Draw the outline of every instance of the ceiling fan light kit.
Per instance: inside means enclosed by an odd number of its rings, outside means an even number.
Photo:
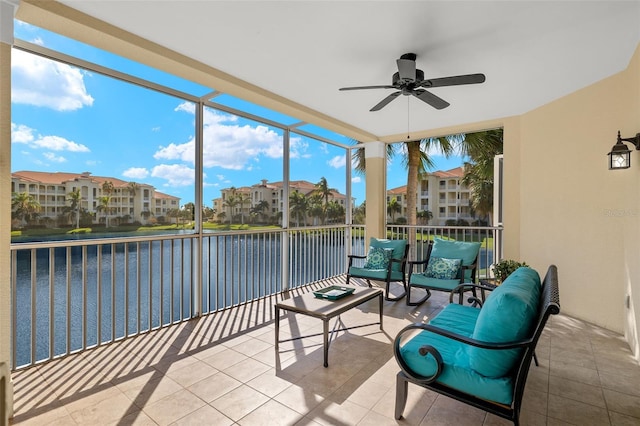
[[[411,95],[437,109],[444,109],[450,105],[447,101],[426,90],[425,88],[441,87],[482,83],[486,80],[484,74],[471,74],[424,80],[424,72],[416,67],[416,62],[417,55],[413,53],[406,53],[396,60],[398,71],[392,75],[392,85],[386,85],[362,86],[340,88],[339,91],[378,89],[395,89],[396,91],[390,94],[373,107],[370,111],[378,111],[380,110],[400,95],[408,96]]]

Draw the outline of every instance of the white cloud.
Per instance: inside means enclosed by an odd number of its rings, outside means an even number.
[[[207,108],[204,115],[204,127],[203,131],[204,139],[204,167],[220,167],[233,170],[244,170],[251,167],[250,162],[255,161],[263,156],[271,158],[282,158],[283,136],[265,125],[238,125],[236,116],[218,112]],[[161,146],[154,155],[155,160],[179,160],[193,164],[195,156],[195,140],[193,136],[189,141],[182,143],[172,143],[166,146]],[[299,138],[292,138],[290,142],[292,159],[307,156],[306,152],[308,144]],[[196,107],[191,103],[184,102],[175,109],[193,114]]]
[[[37,149],[41,148],[56,151],[85,152],[90,152],[89,148],[85,145],[70,141],[62,137],[50,135],[48,136],[44,136],[36,134],[36,130],[24,125],[17,125],[13,122],[11,125],[11,139],[12,143],[27,144],[30,148]]]
[[[51,152],[42,153],[44,154],[42,155],[48,160],[52,162],[56,162],[60,163],[68,161],[63,157],[62,156],[58,156],[55,154]]]
[[[125,177],[132,179],[144,179],[148,177],[149,176],[149,172],[146,168],[140,167],[131,167],[123,172],[122,175]]]
[[[346,164],[346,159],[345,155],[340,155],[342,156],[336,156],[331,159],[331,160],[327,161],[327,163],[330,167],[335,168],[341,168],[345,166]]]
[[[11,123],[11,141],[15,143],[28,143],[34,139],[33,134],[35,130],[25,125],[16,125],[15,123]]]
[[[45,44],[41,37],[37,37],[31,41],[35,44],[37,45],[44,46]]]
[[[161,127],[159,126],[155,126],[157,127],[153,127],[151,130],[154,132],[157,132],[161,130]]]
[[[351,182],[354,183],[361,183],[362,179],[360,176],[355,176],[354,178],[353,176]]]
[[[167,180],[166,186],[174,186],[172,187],[193,185],[195,181],[195,169],[183,165],[173,164],[170,165],[166,164],[161,164],[153,168],[150,176]]]
[[[84,73],[78,69],[62,63],[51,60],[19,50],[13,50],[11,67],[12,79],[12,102],[50,108],[59,111],[71,111],[79,109],[85,106],[91,106],[94,99],[87,93],[84,81]]]
[[[90,152],[89,148],[84,145],[71,141],[69,141],[64,138],[57,136],[42,136],[32,142],[29,144],[33,147],[43,148],[58,151],[85,152]]]

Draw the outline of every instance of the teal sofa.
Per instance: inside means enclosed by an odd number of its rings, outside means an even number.
[[[536,271],[527,267],[519,268],[489,295],[481,308],[451,303],[427,324],[413,324],[404,328],[397,336],[394,343],[394,353],[401,370],[397,376],[395,417],[401,419],[406,403],[409,382],[456,399],[519,424],[519,417],[523,393],[529,369],[536,345],[549,316],[560,312],[557,269],[553,264],[548,270],[543,283]]]

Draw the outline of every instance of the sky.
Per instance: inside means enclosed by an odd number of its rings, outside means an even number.
[[[181,198],[181,205],[195,200],[195,103],[15,49],[12,58],[12,171],[24,170],[79,173],[84,172],[152,185],[159,191]],[[204,116],[203,203],[212,207],[212,200],[220,196],[220,189],[255,185],[265,178],[268,182],[283,181],[283,133],[280,129],[207,107]],[[16,21],[14,37],[196,96],[204,96],[213,90],[24,23]],[[346,194],[346,149],[297,134],[292,134],[290,141],[290,179],[317,183],[324,176],[330,187]],[[226,95],[215,98],[215,102],[284,124],[294,124],[298,120]],[[388,189],[406,185],[406,171],[399,156],[388,164]],[[354,144],[348,138],[307,124],[302,129],[345,145]],[[364,202],[364,176],[352,173],[352,194],[357,206]],[[437,170],[446,170],[463,164],[460,157],[446,158],[433,154]]]

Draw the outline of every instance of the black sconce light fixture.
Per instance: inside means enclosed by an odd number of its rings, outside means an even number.
[[[621,138],[620,131],[618,131],[617,142],[608,154],[609,158],[609,170],[625,169],[630,167],[630,158],[631,150],[622,142],[630,142],[635,146],[636,150],[640,150],[640,133],[636,134],[636,136],[631,138]]]

